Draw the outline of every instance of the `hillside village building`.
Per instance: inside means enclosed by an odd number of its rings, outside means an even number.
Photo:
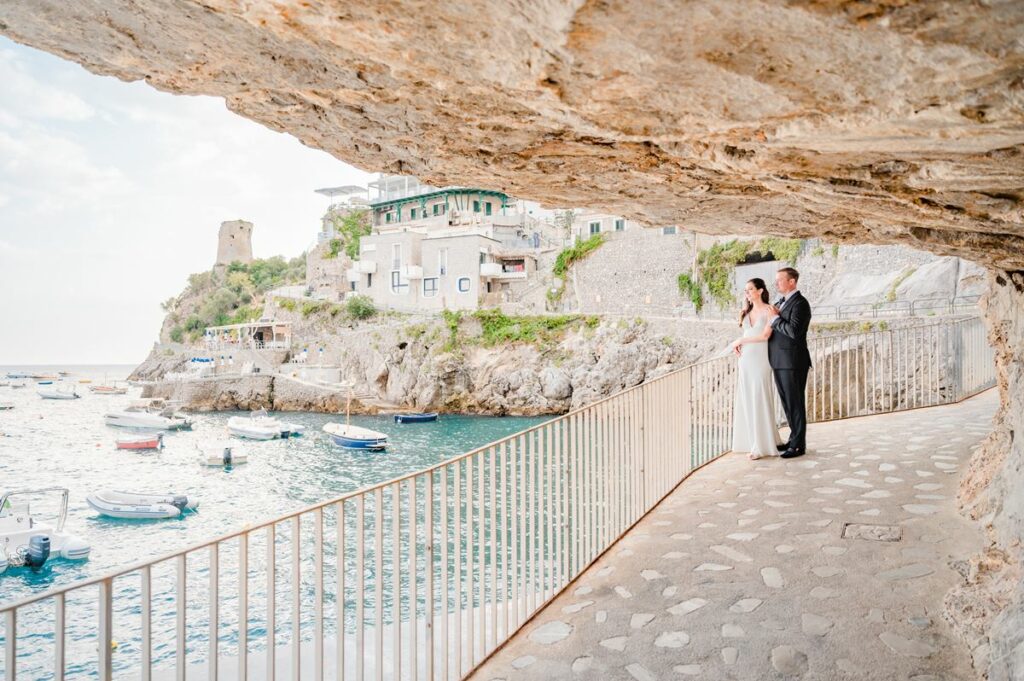
[[[373,194],[368,202],[373,234],[361,238],[359,257],[346,272],[348,291],[369,296],[379,308],[410,311],[469,310],[498,305],[525,289],[536,271],[539,254],[554,250],[558,245],[552,239],[553,227],[529,215],[522,204],[501,192],[463,187],[438,188],[419,183],[415,178],[383,174],[368,186]]]

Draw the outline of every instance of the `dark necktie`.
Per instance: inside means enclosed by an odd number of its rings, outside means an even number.
[[[786,299],[785,295],[778,300],[778,301],[775,305],[776,308],[781,308],[781,306],[785,303]]]

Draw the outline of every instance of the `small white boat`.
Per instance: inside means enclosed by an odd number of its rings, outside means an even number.
[[[104,415],[104,421],[107,426],[126,428],[137,428],[151,430],[179,430],[190,429],[192,425],[191,419],[168,408],[158,412],[140,408],[130,408],[122,411],[110,412]]]
[[[108,490],[104,490],[86,497],[87,503],[100,514],[108,517],[124,519],[159,519],[176,518],[188,511],[195,511],[198,507],[198,501],[184,495],[170,493],[166,494],[153,494]]]
[[[5,401],[0,401],[0,411],[9,410],[13,409],[15,405],[13,402]]]
[[[77,399],[81,397],[77,392],[73,386],[57,385],[43,385],[37,389],[37,393],[41,398],[45,399],[64,400]]]
[[[249,417],[236,416],[229,419],[227,425],[229,433],[237,437],[259,440],[268,440],[278,438],[284,439],[295,436],[299,436],[305,432],[305,426],[298,424],[281,421],[268,415],[264,409],[252,413]]]
[[[12,381],[10,385],[11,389],[23,389],[27,387],[27,383],[24,381]]]
[[[59,557],[69,560],[83,560],[89,557],[91,546],[78,536],[65,532],[63,528],[67,517],[68,492],[67,488],[46,488],[33,490],[9,491],[0,496],[0,574],[8,567],[40,567],[48,560]],[[23,498],[47,493],[60,493],[61,499],[56,525],[51,525],[32,518],[29,502]]]
[[[247,463],[247,454],[240,445],[228,441],[217,443],[208,443],[196,446],[200,453],[199,459],[201,465],[216,467],[227,467]]]

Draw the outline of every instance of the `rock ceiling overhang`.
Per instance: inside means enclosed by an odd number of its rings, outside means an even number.
[[[221,96],[231,110],[363,168],[416,175],[432,184],[480,185],[551,205],[599,207],[652,224],[673,224],[712,233],[769,233],[852,241],[901,243],[968,257],[1001,269],[1024,269],[1024,2],[1009,0],[931,2],[808,0],[756,2],[718,0],[607,2],[445,0],[441,2],[285,2],[225,0],[9,0],[0,4],[0,34],[79,63],[94,73],[145,81],[166,92]]]

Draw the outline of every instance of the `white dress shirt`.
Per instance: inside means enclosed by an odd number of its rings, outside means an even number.
[[[795,290],[783,296],[783,301],[779,308],[780,311],[795,295],[799,293],[799,289],[795,289]],[[777,316],[772,320],[771,324],[774,325],[781,317]]]

